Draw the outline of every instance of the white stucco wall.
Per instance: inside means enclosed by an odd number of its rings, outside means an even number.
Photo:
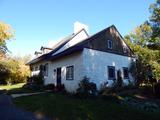
[[[56,52],[51,55],[53,55],[57,54],[61,52],[74,45],[80,42],[88,37],[86,33],[85,34],[84,30],[83,30],[74,37],[67,43],[61,48]]]
[[[33,65],[32,64],[33,71],[31,71],[31,76],[38,75],[40,71],[39,69],[40,63],[38,63]],[[38,67],[38,70],[35,70],[35,67]]]
[[[44,76],[44,82],[45,84],[49,84],[50,83],[49,76],[50,72],[49,74],[51,67],[51,62],[47,61],[42,62],[38,63],[37,63],[31,66],[35,68],[37,66],[38,66],[38,70],[37,71],[33,71],[31,72],[31,76],[36,75],[38,75],[40,71],[39,69],[40,65],[46,65],[44,64],[48,63],[48,76]]]
[[[52,83],[54,83],[56,86],[57,81],[56,76],[57,75],[54,71],[54,69],[61,67],[61,83],[65,85],[66,90],[70,92],[75,92],[78,87],[79,82],[83,79],[84,76],[86,76],[91,79],[89,80],[97,84],[98,89],[100,88],[100,84],[107,81],[109,83],[108,86],[112,86],[113,82],[112,80],[108,80],[108,66],[115,66],[116,73],[119,68],[122,72],[123,74],[123,67],[129,67],[131,63],[133,58],[120,55],[113,54],[105,52],[84,48],[83,52],[77,53],[71,54],[73,55],[66,56],[60,59],[58,59],[54,61],[40,63],[37,65],[49,63],[48,64],[48,76],[45,76],[45,85]],[[67,66],[71,66],[73,65],[74,67],[74,80],[66,80],[66,68]],[[123,81],[124,85],[127,85],[128,83],[128,79],[124,79]],[[130,76],[132,75],[128,75],[131,77],[129,78],[131,81],[135,80]]]
[[[105,52],[103,52],[95,50],[85,48],[83,52],[83,58],[84,72],[87,77],[91,79],[89,80],[97,84],[98,89],[100,88],[100,84],[106,81],[108,82],[108,86],[112,86],[113,82],[112,80],[108,80],[108,66],[115,66],[116,73],[119,68],[122,72],[123,74],[123,67],[129,67],[132,61],[132,59],[133,58],[120,55],[113,54]],[[124,85],[127,85],[128,83],[128,79],[124,79],[123,81]],[[131,77],[129,79],[133,81],[133,79],[130,74],[129,76]]]
[[[54,83],[56,86],[57,81],[56,78],[56,74],[54,74],[54,69],[56,69],[60,67],[61,67],[61,83],[65,85],[66,90],[70,92],[75,92],[78,87],[79,81],[82,80],[82,79],[84,75],[83,70],[84,72],[83,67],[83,57],[82,52],[80,53],[76,53],[69,56],[64,57],[55,61],[52,61],[49,67],[49,74],[47,78],[45,80],[45,84]],[[74,67],[74,80],[66,80],[66,68],[67,66],[71,66],[73,65]]]

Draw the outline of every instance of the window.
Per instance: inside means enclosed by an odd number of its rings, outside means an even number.
[[[37,65],[35,68],[35,71],[38,71],[39,70]]]
[[[123,47],[123,52],[126,53],[127,53],[127,49],[124,45]]]
[[[66,69],[66,80],[73,80],[74,74],[74,67],[72,66],[68,66]]]
[[[112,80],[115,79],[115,67],[113,66],[108,66],[108,79]]]
[[[32,66],[30,66],[30,70],[33,71],[34,71],[34,67]]]
[[[127,67],[123,67],[123,75],[124,79],[128,79],[129,78],[129,74],[128,69]]]
[[[112,49],[112,40],[108,40],[108,44],[107,44],[109,49]]]
[[[48,76],[48,63],[46,63],[44,67],[44,76]]]

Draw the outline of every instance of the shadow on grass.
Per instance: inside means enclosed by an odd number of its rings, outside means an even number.
[[[70,119],[77,120],[126,120],[144,120],[142,119],[148,120],[152,119],[153,120],[160,120],[159,113],[151,113],[137,110],[129,106],[119,104],[115,103],[113,99],[104,99],[98,98],[94,99],[88,98],[90,99],[80,99],[73,96],[72,97],[67,95],[55,93],[45,93],[47,94],[42,94],[38,95],[23,97],[14,99],[14,103],[18,106],[19,106],[27,110],[31,111],[35,113],[39,113],[48,117],[52,119],[58,118],[64,120],[72,120]]]
[[[26,88],[23,87],[19,88],[15,88],[8,90],[7,89],[7,94],[14,94],[27,93],[40,92],[44,91],[45,90],[41,87],[37,88],[31,88],[33,89],[29,88]]]

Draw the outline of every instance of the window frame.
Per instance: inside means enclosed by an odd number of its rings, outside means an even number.
[[[39,65],[35,66],[35,70],[33,71],[38,71],[39,70],[39,66],[37,66]]]
[[[107,48],[109,49],[113,49],[113,41],[111,40],[107,40]]]
[[[73,65],[71,66],[67,66],[66,68],[66,80],[74,80],[74,66]],[[73,70],[71,72],[71,79],[70,76],[69,74],[70,74],[67,70]]]
[[[129,71],[128,67],[123,67],[123,78],[125,79],[129,79]],[[126,77],[125,70],[127,70],[127,75]]]
[[[116,77],[115,72],[116,74],[115,70],[115,66],[108,66],[108,80],[114,80]],[[114,76],[112,78],[110,75],[109,69],[113,69],[114,71]]]
[[[44,66],[44,76],[47,77],[48,75],[49,64],[47,62]]]
[[[126,53],[127,53],[127,47],[125,46],[123,46],[123,52]]]

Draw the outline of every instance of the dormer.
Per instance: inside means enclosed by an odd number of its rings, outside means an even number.
[[[70,40],[66,43],[65,44],[64,46],[60,48],[57,52],[56,52],[51,55],[54,55],[63,51],[70,47],[71,47],[79,43],[79,42],[83,42],[82,41],[87,39],[89,37],[88,32],[88,26],[79,22],[75,22],[74,25],[74,33],[72,37],[68,39]]]
[[[42,51],[42,54],[45,54],[53,50],[54,49],[42,46],[40,50]]]
[[[43,54],[42,53],[42,52],[35,51],[34,55],[37,57]]]

